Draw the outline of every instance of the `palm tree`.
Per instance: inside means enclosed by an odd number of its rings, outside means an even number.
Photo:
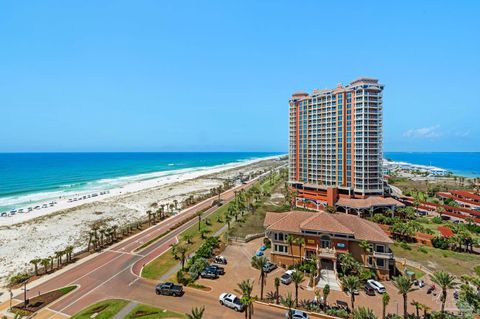
[[[385,319],[386,315],[386,308],[390,301],[390,297],[388,293],[385,292],[382,296],[382,319]]]
[[[192,244],[193,235],[190,233],[185,233],[182,237],[184,241],[186,241],[187,244]]]
[[[442,290],[441,301],[442,302],[441,309],[441,317],[444,318],[445,316],[445,304],[447,296],[447,289],[455,289],[458,285],[454,276],[446,272],[442,271],[436,271],[431,278],[432,281],[440,286]]]
[[[419,319],[420,319],[419,309],[421,308],[421,304],[417,301],[414,300],[409,304],[415,307],[416,311],[416,318]]]
[[[181,245],[176,248],[176,253],[180,255],[181,265],[181,269],[184,270],[185,261],[186,259],[187,247],[183,245]]]
[[[205,239],[206,237],[206,235],[209,231],[207,227],[201,227],[201,229],[199,230],[201,237],[201,239]]]
[[[50,263],[50,259],[48,258],[43,258],[45,259],[41,259],[40,263],[44,269],[44,270],[45,275],[48,271],[48,267]]]
[[[350,294],[351,300],[352,311],[354,310],[355,298],[355,293],[358,289],[360,285],[360,281],[358,277],[350,275],[346,276],[345,275],[342,279],[343,290]]]
[[[299,246],[300,263],[302,263],[302,247],[305,243],[305,239],[302,237],[297,237],[295,240],[295,244]]]
[[[199,211],[195,213],[195,217],[196,215],[198,219],[198,229],[200,232],[201,224],[201,219],[202,213],[203,212]]]
[[[241,302],[245,307],[245,318],[251,318],[251,317],[253,313],[253,303],[256,299],[251,296],[251,293],[253,289],[253,282],[250,281],[250,279],[246,279],[248,280],[244,280],[240,283],[236,285],[241,289],[242,293]]]
[[[173,243],[170,245],[171,249],[171,253],[175,259],[178,259],[177,249],[179,246],[179,244],[177,243]]]
[[[72,261],[72,255],[74,247],[70,245],[66,247],[65,250],[67,260],[67,264],[68,263]]]
[[[275,277],[274,282],[275,290],[276,304],[279,304],[279,293],[280,279],[279,277]]]
[[[359,243],[360,249],[361,247],[364,251],[364,256],[362,256],[362,257],[364,264],[366,264],[366,260],[367,256],[370,252],[371,251],[371,247],[370,243],[366,240],[361,240]]]
[[[196,307],[191,309],[191,314],[187,314],[187,318],[190,319],[202,319],[205,310],[205,306],[203,306],[199,308]]]
[[[267,274],[264,270],[264,268],[268,262],[268,259],[264,256],[253,256],[251,261],[251,265],[256,269],[260,271],[260,279],[259,283],[261,287],[260,298],[260,300],[263,300],[263,291],[264,287],[266,284],[266,280]]]
[[[30,260],[30,263],[34,265],[34,267],[35,275],[38,276],[38,265],[41,261],[41,259],[37,258]]]
[[[327,299],[330,292],[330,288],[329,284],[326,284],[323,289],[324,304],[327,305]]]
[[[229,214],[226,214],[225,217],[225,222],[226,220],[228,230],[230,229],[231,217]]]
[[[292,275],[292,280],[295,285],[295,303],[297,308],[298,306],[298,291],[299,285],[303,282],[304,278],[304,277],[303,273],[299,271],[295,271]]]
[[[292,319],[292,309],[295,305],[295,301],[292,297],[291,293],[289,292],[285,298],[282,297],[281,300],[281,304],[286,307],[288,308],[288,318],[291,319]]]
[[[285,242],[289,245],[290,249],[290,253],[292,257],[292,264],[295,264],[295,261],[293,253],[293,245],[295,242],[295,237],[294,237],[291,235],[287,235]]]
[[[377,317],[371,309],[369,308],[367,308],[361,307],[354,311],[352,315],[353,319],[377,319]]]
[[[413,282],[408,277],[401,275],[403,276],[394,277],[393,283],[396,288],[398,289],[398,293],[402,295],[403,296],[404,306],[404,319],[407,319],[408,315],[408,308],[407,310],[408,303],[407,296],[409,292],[413,291]]]
[[[175,199],[174,201],[173,199],[174,205],[175,210],[177,210],[178,204],[178,200]]]

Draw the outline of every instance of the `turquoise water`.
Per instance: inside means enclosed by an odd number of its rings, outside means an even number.
[[[186,171],[194,171],[214,166],[228,164],[281,154],[279,153],[265,153],[240,152],[236,153],[0,153],[0,212],[27,204],[45,202],[61,196],[68,196],[72,194],[89,191],[105,190],[121,186],[132,182],[155,178]]]
[[[384,157],[392,160],[405,162],[413,164],[428,165],[445,169],[457,175],[468,177],[480,177],[480,152],[385,152]]]

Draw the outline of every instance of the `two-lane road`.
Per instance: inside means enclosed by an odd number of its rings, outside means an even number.
[[[157,296],[154,292],[154,282],[138,277],[144,265],[169,249],[171,243],[175,242],[177,236],[197,222],[196,218],[190,220],[144,249],[136,251],[142,244],[162,234],[172,226],[192,216],[198,211],[207,208],[212,205],[215,198],[211,198],[183,211],[179,214],[168,219],[114,245],[66,271],[55,276],[49,280],[34,287],[29,287],[28,297],[32,297],[40,293],[71,285],[78,285],[79,287],[60,300],[47,307],[54,312],[71,316],[87,306],[100,300],[114,298],[126,299],[157,306],[179,312],[189,312],[194,307],[206,306],[206,312],[207,318],[242,318],[243,316],[219,305],[217,296],[210,292],[187,288],[184,296],[180,298]],[[256,309],[256,315],[261,318],[278,318],[282,311],[259,305]],[[228,201],[234,198],[235,191],[251,186],[255,180],[225,192],[220,196],[223,200]],[[210,208],[204,214],[205,216],[214,212],[216,208]],[[15,298],[21,300],[23,296],[18,296]]]

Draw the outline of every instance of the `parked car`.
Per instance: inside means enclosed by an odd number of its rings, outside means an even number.
[[[239,312],[243,312],[244,310],[244,306],[236,295],[229,293],[222,293],[219,297],[219,303],[234,310]]]
[[[273,263],[270,261],[268,261],[263,268],[263,271],[267,273],[271,272],[272,271],[277,268],[277,265]]]
[[[263,251],[258,250],[255,255],[258,257],[263,256],[264,255]]]
[[[215,270],[206,268],[205,270],[201,272],[200,276],[201,278],[212,279],[217,279],[218,277],[218,275],[216,271]]]
[[[262,245],[259,250],[261,251],[265,251],[267,248],[267,246],[263,245]]]
[[[209,271],[214,271],[219,275],[224,275],[225,273],[224,268],[222,267],[217,266],[219,265],[210,265],[206,267],[206,270]]]
[[[161,283],[156,286],[155,291],[157,295],[180,296],[183,295],[183,286],[179,285],[176,285],[170,282],[165,282],[167,283]]]
[[[294,270],[288,270],[280,277],[280,281],[284,284],[287,285],[291,283],[292,281],[292,274],[296,271]]]
[[[365,294],[371,296],[375,296],[375,289],[371,286],[367,284],[366,284],[364,288]]]
[[[215,256],[214,259],[214,263],[221,264],[225,264],[223,265],[227,264],[227,259],[223,256]]]
[[[379,293],[382,294],[386,292],[386,290],[384,286],[379,282],[375,280],[371,279],[367,280],[367,282],[368,286],[369,285]]]
[[[299,310],[294,309],[287,311],[285,314],[285,318],[290,319],[288,318],[297,319],[309,319],[309,317],[307,313]]]

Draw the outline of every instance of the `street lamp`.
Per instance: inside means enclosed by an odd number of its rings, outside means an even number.
[[[28,308],[27,307],[27,291],[30,291],[27,288],[27,280],[25,280],[24,283],[24,288],[21,289],[24,291],[24,309]]]

